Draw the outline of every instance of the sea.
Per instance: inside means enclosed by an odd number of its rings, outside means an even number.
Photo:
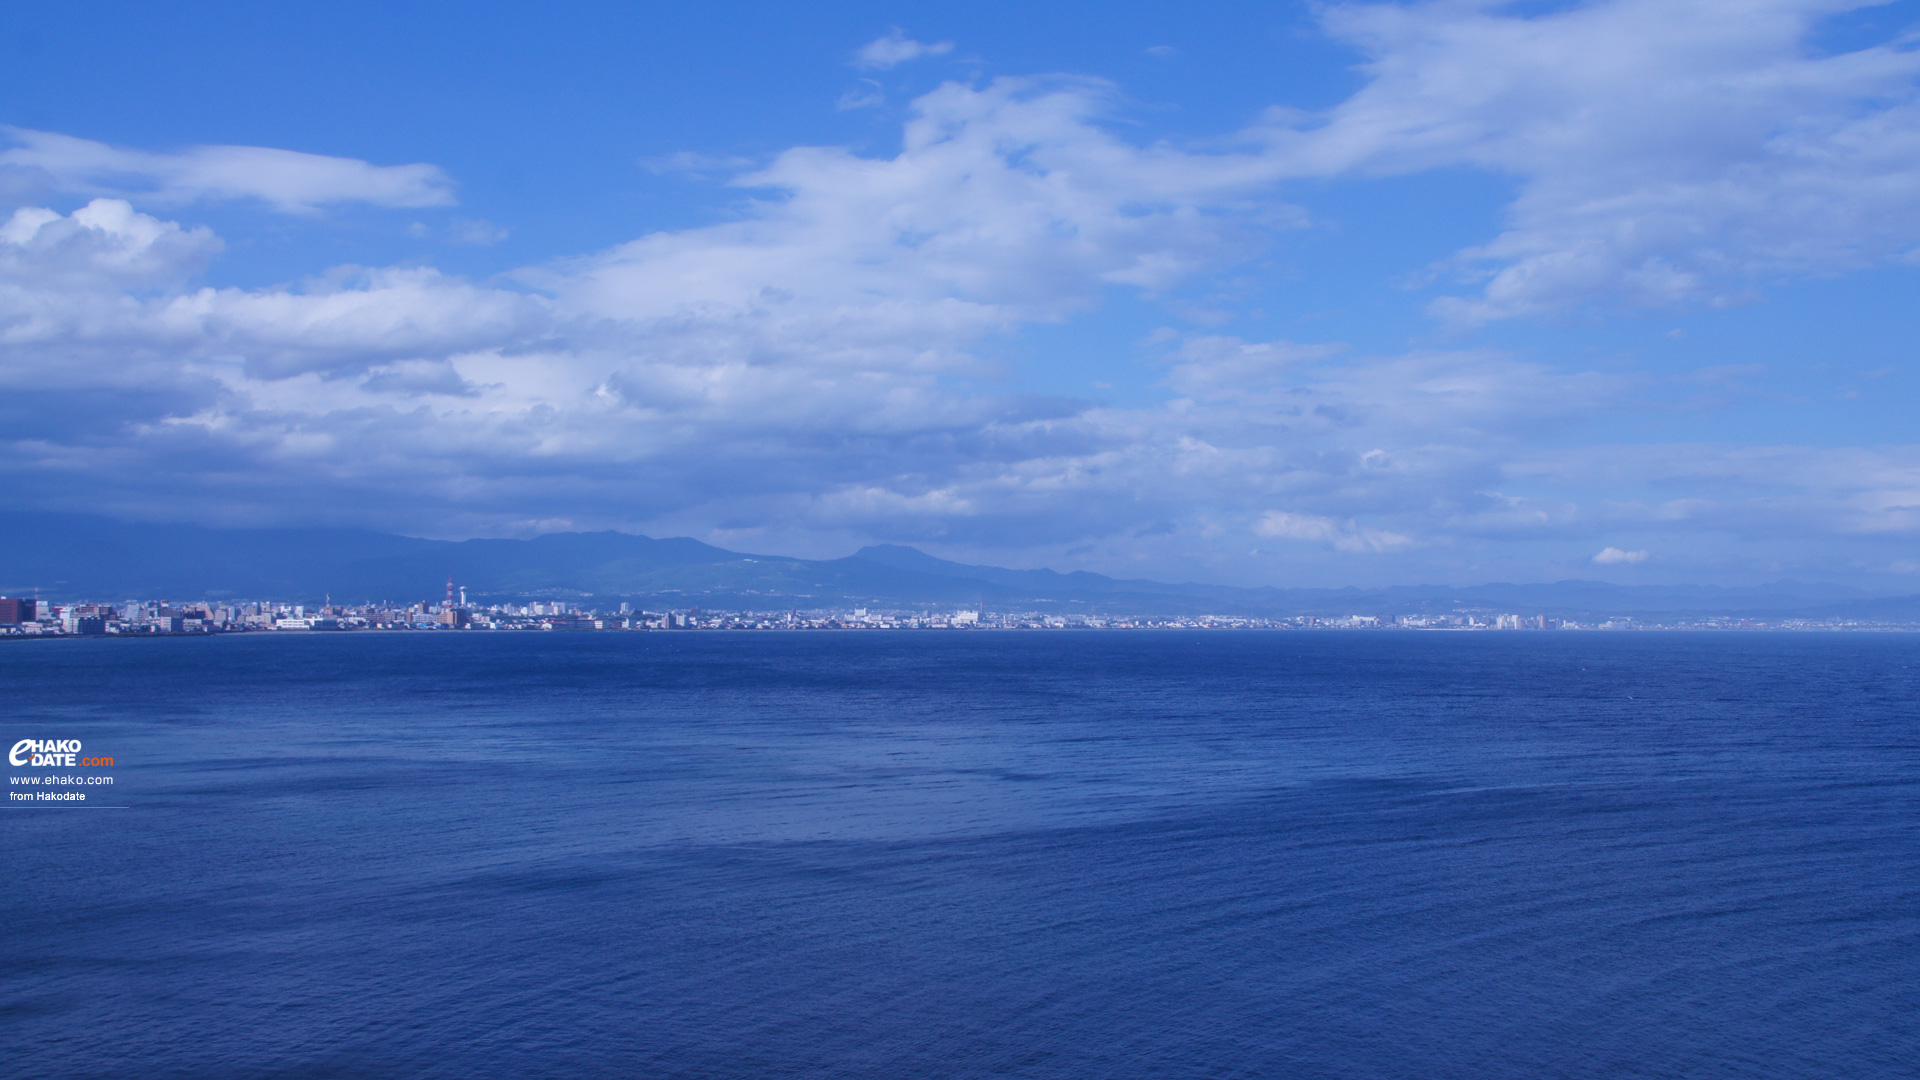
[[[0,739],[79,740],[113,780],[79,804],[0,808],[0,1074],[13,1078],[1366,1078],[1910,1078],[1920,1074],[1920,635],[1620,632],[923,632],[323,633],[0,643]]]

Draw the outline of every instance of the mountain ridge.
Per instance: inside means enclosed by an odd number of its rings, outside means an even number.
[[[814,560],[736,552],[686,537],[658,538],[612,531],[547,534],[529,539],[430,540],[355,528],[223,529],[191,524],[131,524],[88,515],[44,514],[0,520],[0,594],[20,594],[38,588],[63,599],[224,598],[413,602],[437,597],[449,573],[477,600],[584,597],[662,607],[784,608],[973,606],[1088,613],[1261,615],[1436,614],[1501,610],[1562,617],[1703,614],[1762,617],[1801,613],[1898,621],[1920,620],[1920,596],[1883,596],[1840,585],[1779,582],[1759,586],[1619,585],[1573,578],[1554,583],[1322,588],[1243,587],[1116,578],[1088,571],[1023,570],[958,563],[898,544],[871,545],[840,559]]]

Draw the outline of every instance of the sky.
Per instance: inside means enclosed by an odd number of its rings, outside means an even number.
[[[446,539],[611,528],[773,554],[836,558],[869,543],[899,543],[969,562],[1247,585],[1325,586],[1587,579],[1626,583],[1834,581],[1891,592],[1920,592],[1920,0],[1653,0],[1268,3],[396,4],[33,4],[10,13],[0,50],[0,493],[15,510],[231,526],[351,525]]]

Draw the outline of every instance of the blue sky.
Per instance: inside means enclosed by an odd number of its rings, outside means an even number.
[[[892,541],[971,561],[1249,584],[1360,584],[1597,578],[1624,582],[1819,579],[1920,591],[1920,441],[1912,434],[1920,302],[1920,2],[1629,0],[1446,3],[1135,5],[327,5],[46,5],[15,17],[0,51],[0,393],[9,441],[0,483],[18,507],[227,524],[349,524],[449,537],[611,527],[811,557]]]

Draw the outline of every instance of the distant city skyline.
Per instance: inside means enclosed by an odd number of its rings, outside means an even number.
[[[963,562],[1240,586],[1322,587],[1598,580],[1619,584],[1837,582],[1889,593],[1920,593],[1920,440],[1913,432],[1920,302],[1920,0],[1594,0],[1574,3],[1092,4],[920,4],[396,8],[351,2],[311,11],[77,3],[17,12],[0,69],[0,401],[7,423],[1,488],[16,511],[239,527],[335,525],[443,539],[614,529],[815,560],[897,543]]]
[[[0,638],[198,636],[239,633],[434,632],[872,631],[1229,630],[1302,631],[1610,631],[1888,632],[1920,629],[1916,619],[1833,616],[1674,614],[1652,619],[1630,615],[1588,615],[1584,619],[1475,609],[1449,614],[1245,615],[1179,615],[1120,611],[1066,613],[1045,610],[968,608],[942,609],[937,605],[873,608],[841,605],[707,609],[697,606],[638,608],[627,602],[602,606],[565,601],[478,604],[421,602],[306,605],[262,600],[53,604],[36,613],[31,601],[11,607],[0,597]]]

